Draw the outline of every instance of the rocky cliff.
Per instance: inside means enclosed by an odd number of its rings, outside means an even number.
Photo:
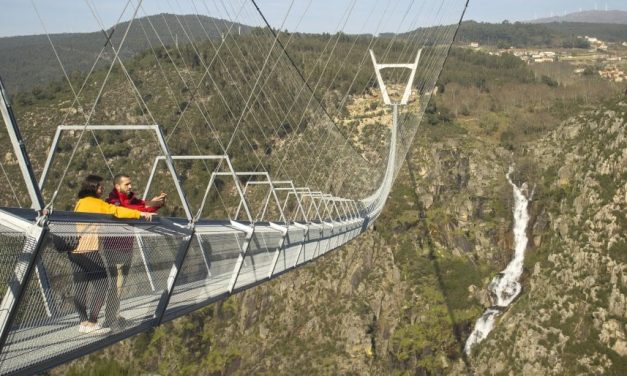
[[[371,230],[348,245],[303,268],[75,362],[54,370],[53,374],[115,373],[122,374],[360,374],[624,374],[626,363],[625,241],[627,188],[625,129],[625,97],[579,114],[522,144],[509,139],[507,145],[472,122],[473,110],[456,121],[444,121],[445,109],[431,111],[436,120],[423,123],[382,215]],[[461,352],[474,320],[492,303],[486,289],[493,276],[506,266],[512,255],[512,192],[505,175],[509,166],[514,165],[516,183],[526,182],[534,191],[522,294],[499,319],[493,333],[467,357]],[[499,90],[492,88],[494,95],[483,92],[476,97],[497,103]],[[520,112],[538,111],[517,107]],[[496,132],[504,131],[499,123]]]
[[[79,373],[100,367],[134,373],[183,374],[315,373],[322,374],[387,374],[395,370],[400,373],[435,374],[470,369],[472,362],[463,363],[462,348],[473,322],[490,303],[485,288],[493,273],[508,262],[511,251],[511,194],[504,176],[512,158],[505,149],[494,147],[454,124],[424,127],[402,170],[384,212],[372,229],[348,245],[305,267],[185,317],[74,363],[68,370]]]
[[[528,157],[536,162],[539,169],[520,179],[537,180],[538,195],[533,205],[537,220],[530,232],[535,241],[527,261],[526,289],[517,303],[502,317],[498,327],[479,349],[473,361],[478,374],[623,374],[627,368],[627,307],[626,303],[627,281],[626,269],[627,245],[625,237],[627,205],[627,141],[625,134],[627,104],[624,100],[616,104],[603,106],[572,118],[538,142],[527,145]]]

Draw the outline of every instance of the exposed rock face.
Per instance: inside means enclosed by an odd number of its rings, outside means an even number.
[[[80,371],[104,360],[118,364],[130,373],[187,374],[311,373],[328,374],[388,374],[396,371],[417,374],[504,374],[513,375],[622,374],[627,367],[627,279],[626,266],[627,145],[624,131],[625,107],[623,103],[612,111],[605,109],[575,117],[544,138],[524,146],[525,155],[519,158],[467,134],[437,142],[419,136],[383,213],[371,231],[324,258],[269,282],[75,363],[72,367]],[[512,192],[504,177],[508,166],[515,159],[522,167],[516,182],[527,181],[535,196],[530,205],[529,240],[521,296],[503,313],[489,337],[474,349],[472,357],[464,363],[461,351],[475,319],[492,303],[486,289],[493,275],[510,262],[512,246]]]
[[[417,139],[414,150],[401,171],[385,211],[371,230],[346,246],[305,267],[286,274],[274,281],[261,285],[95,355],[75,362],[73,368],[80,370],[103,359],[113,359],[131,372],[172,373],[173,363],[190,373],[212,374],[240,372],[295,374],[299,373],[376,374],[413,370],[420,374],[449,373],[467,368],[460,360],[464,342],[473,322],[490,303],[486,289],[491,273],[508,263],[511,252],[511,214],[507,202],[512,196],[504,174],[510,161],[502,163],[503,151],[477,147],[465,147],[469,140],[457,138],[435,143],[423,136]]]
[[[542,141],[527,147],[533,158],[544,165],[541,175],[543,182],[537,205],[543,206],[533,229],[536,237],[548,221],[549,230],[542,241],[534,241],[536,255],[527,264],[530,269],[528,290],[501,321],[496,331],[480,346],[473,361],[479,374],[492,374],[495,368],[507,364],[503,373],[526,374],[623,374],[627,366],[626,357],[627,312],[625,305],[627,286],[627,246],[625,229],[627,208],[627,141],[625,137],[626,103],[621,103],[613,110],[605,108],[584,114],[570,120]]]

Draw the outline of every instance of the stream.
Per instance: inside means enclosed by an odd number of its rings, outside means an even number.
[[[514,238],[514,256],[506,268],[495,276],[488,286],[488,290],[492,299],[493,306],[487,309],[483,314],[476,322],[473,330],[466,342],[464,350],[466,354],[470,355],[472,347],[485,339],[493,328],[496,319],[504,310],[521,292],[521,286],[519,282],[523,269],[524,254],[527,246],[528,240],[526,233],[529,218],[527,207],[531,197],[527,198],[528,190],[527,183],[524,183],[519,187],[514,184],[510,176],[513,170],[511,166],[506,176],[509,183],[512,187],[515,201],[513,214],[514,216],[513,226]]]

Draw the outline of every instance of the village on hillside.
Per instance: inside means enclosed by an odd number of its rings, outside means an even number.
[[[573,73],[579,75],[587,75],[596,74],[605,79],[618,83],[627,82],[627,42],[617,43],[606,42],[595,37],[587,36],[578,36],[577,38],[590,45],[590,49],[574,49],[564,48],[548,50],[516,48],[512,47],[505,49],[495,49],[492,47],[481,46],[478,42],[471,42],[467,47],[472,49],[485,51],[491,55],[500,55],[507,53],[514,55],[529,64],[537,64],[559,62],[567,62],[573,66]]]

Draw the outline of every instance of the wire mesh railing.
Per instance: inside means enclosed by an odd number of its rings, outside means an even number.
[[[117,0],[108,5],[119,12],[109,15],[92,0],[77,6],[103,30],[80,48],[65,48],[62,35],[50,35],[48,28],[54,25],[56,3],[30,1],[53,54],[44,59],[60,69],[50,100],[57,105],[34,106],[26,95],[19,103],[25,109],[16,119],[28,123],[63,124],[70,134],[60,141],[58,128],[48,159],[58,153],[55,165],[44,161],[46,142],[30,143],[35,165],[51,175],[51,189],[41,198],[44,177],[37,185],[12,112],[3,111],[3,120],[10,135],[13,154],[1,156],[0,176],[13,189],[0,192],[0,204],[23,207],[27,191],[34,209],[71,208],[75,184],[69,170],[114,175],[113,170],[130,169],[137,182],[144,181],[154,158],[163,158],[166,168],[152,169],[161,190],[178,193],[179,202],[162,210],[186,219],[158,219],[154,222],[112,220],[105,216],[57,212],[47,218],[43,211],[0,209],[0,374],[31,374],[108,345],[310,262],[360,234],[380,214],[429,100],[468,0],[421,2],[402,0],[391,2],[336,2],[334,12],[324,12],[324,34],[305,37],[308,6],[283,4],[273,12],[265,5],[245,0],[214,4],[216,9],[195,0],[173,9],[170,3]],[[370,49],[384,62],[410,63],[422,51],[414,82],[404,89],[417,98],[404,108],[376,110],[375,79],[367,61]],[[53,127],[27,127],[31,139],[46,140]],[[27,187],[11,185],[19,164]],[[408,80],[396,73],[389,75],[391,88]],[[8,98],[2,97],[2,107],[11,110]],[[147,138],[134,133],[153,129]],[[264,183],[269,191],[249,188]],[[367,107],[354,113],[360,101]],[[0,133],[0,145],[9,143]],[[393,127],[384,126],[392,115]],[[37,101],[46,98],[32,93]]]
[[[6,337],[0,352],[0,374],[26,374],[45,369],[105,346],[223,298],[230,294],[253,286],[318,257],[358,235],[363,229],[361,219],[338,218],[330,223],[241,223],[222,221],[200,221],[191,227],[183,220],[160,218],[152,222],[115,220],[103,215],[59,212],[51,214],[38,249],[34,268],[24,283],[24,290],[6,327]],[[26,233],[0,225],[2,256],[0,270],[5,295],[26,242],[33,241]]]

